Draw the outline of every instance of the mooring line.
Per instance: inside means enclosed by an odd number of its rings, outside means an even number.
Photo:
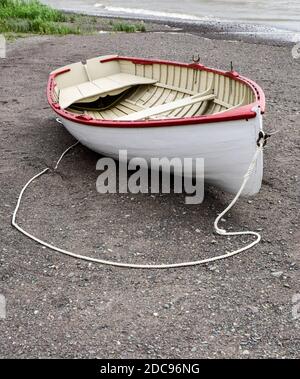
[[[258,232],[250,231],[227,232],[226,230],[218,227],[218,223],[224,216],[235,204],[239,198],[253,171],[259,155],[262,150],[268,136],[265,132],[260,132],[260,136],[257,142],[257,146],[255,152],[248,169],[244,177],[243,181],[239,190],[233,199],[223,212],[218,215],[214,222],[214,228],[217,234],[224,236],[251,235],[256,237],[254,241],[236,250],[214,257],[199,260],[169,264],[139,264],[120,262],[94,258],[88,256],[75,253],[69,251],[55,246],[46,242],[31,234],[18,225],[16,220],[24,193],[33,181],[39,178],[51,169],[50,168],[46,168],[34,176],[25,184],[20,193],[17,202],[12,218],[12,224],[16,229],[29,238],[42,245],[54,251],[74,258],[100,264],[124,268],[141,269],[166,269],[187,267],[205,264],[231,257],[251,248],[260,242],[261,236]],[[64,156],[73,148],[79,144],[79,140],[76,143],[71,145],[62,153],[53,170],[56,171]]]

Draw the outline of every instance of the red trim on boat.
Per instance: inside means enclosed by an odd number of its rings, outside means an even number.
[[[57,76],[65,73],[71,71],[71,69],[64,69],[50,74],[47,89],[47,95],[48,101],[53,110],[61,117],[73,122],[93,126],[106,127],[125,128],[156,127],[208,123],[246,119],[255,118],[257,113],[252,109],[259,106],[262,114],[265,112],[265,96],[263,91],[255,82],[240,75],[234,71],[227,72],[211,68],[195,63],[191,64],[164,60],[155,60],[118,56],[112,57],[100,60],[101,63],[109,62],[115,60],[123,60],[130,61],[135,64],[165,64],[178,66],[197,69],[220,74],[238,81],[242,82],[252,89],[256,97],[256,101],[250,104],[230,110],[225,113],[197,116],[184,118],[162,119],[154,120],[132,121],[106,120],[96,120],[89,116],[81,115],[76,115],[61,108],[58,103],[54,100],[52,95],[54,90],[55,84],[54,80]]]
[[[58,77],[57,76],[71,71],[71,69],[69,68],[65,68],[67,69],[64,69],[60,71],[55,72],[53,75],[54,78]]]

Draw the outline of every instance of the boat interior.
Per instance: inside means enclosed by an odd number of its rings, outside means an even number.
[[[154,120],[170,118],[181,118],[215,114],[227,111],[255,102],[255,95],[251,87],[233,77],[206,70],[193,67],[168,63],[142,62],[119,58],[115,56],[105,56],[69,65],[53,72],[53,74],[57,73],[53,94],[54,100],[59,103],[60,107],[71,113],[85,115],[97,120],[116,120],[121,121]]]

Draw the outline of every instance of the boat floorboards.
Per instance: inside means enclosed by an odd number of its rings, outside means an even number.
[[[253,102],[253,94],[249,88],[238,81],[220,74],[205,71],[195,70],[191,68],[174,66],[166,64],[155,64],[147,66],[130,62],[122,61],[120,63],[121,71],[133,75],[137,75],[156,81],[155,83],[145,84],[138,85],[123,93],[117,101],[112,99],[110,106],[95,109],[86,107],[86,109],[81,105],[82,109],[70,106],[68,110],[74,113],[83,113],[99,120],[116,120],[121,118],[130,119],[129,115],[136,113],[143,115],[148,119],[179,118],[190,117],[213,114],[227,111],[240,106]],[[184,99],[207,94],[210,90],[215,96],[215,98],[205,99],[196,103],[187,101],[179,101]],[[168,109],[163,113],[155,114],[150,108],[163,109]],[[174,108],[172,104],[168,107],[162,107],[163,105],[173,103],[182,105]],[[59,93],[54,94],[59,98]],[[137,114],[131,118],[137,117]]]

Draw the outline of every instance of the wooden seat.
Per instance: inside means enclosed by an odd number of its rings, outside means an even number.
[[[64,109],[68,107],[72,104],[78,102],[90,102],[95,100],[100,97],[103,97],[108,95],[113,96],[118,94],[133,86],[140,85],[148,84],[152,84],[156,82],[156,80],[151,79],[134,75],[122,73],[118,73],[107,77],[81,83],[74,86],[69,87],[61,89],[59,93],[59,102],[60,106]]]
[[[204,95],[199,94],[174,101],[153,107],[143,110],[118,118],[118,120],[122,121],[126,121],[130,120],[134,121],[139,120],[146,119],[150,117],[170,111],[181,108],[201,102],[215,99],[216,95],[212,93]]]

